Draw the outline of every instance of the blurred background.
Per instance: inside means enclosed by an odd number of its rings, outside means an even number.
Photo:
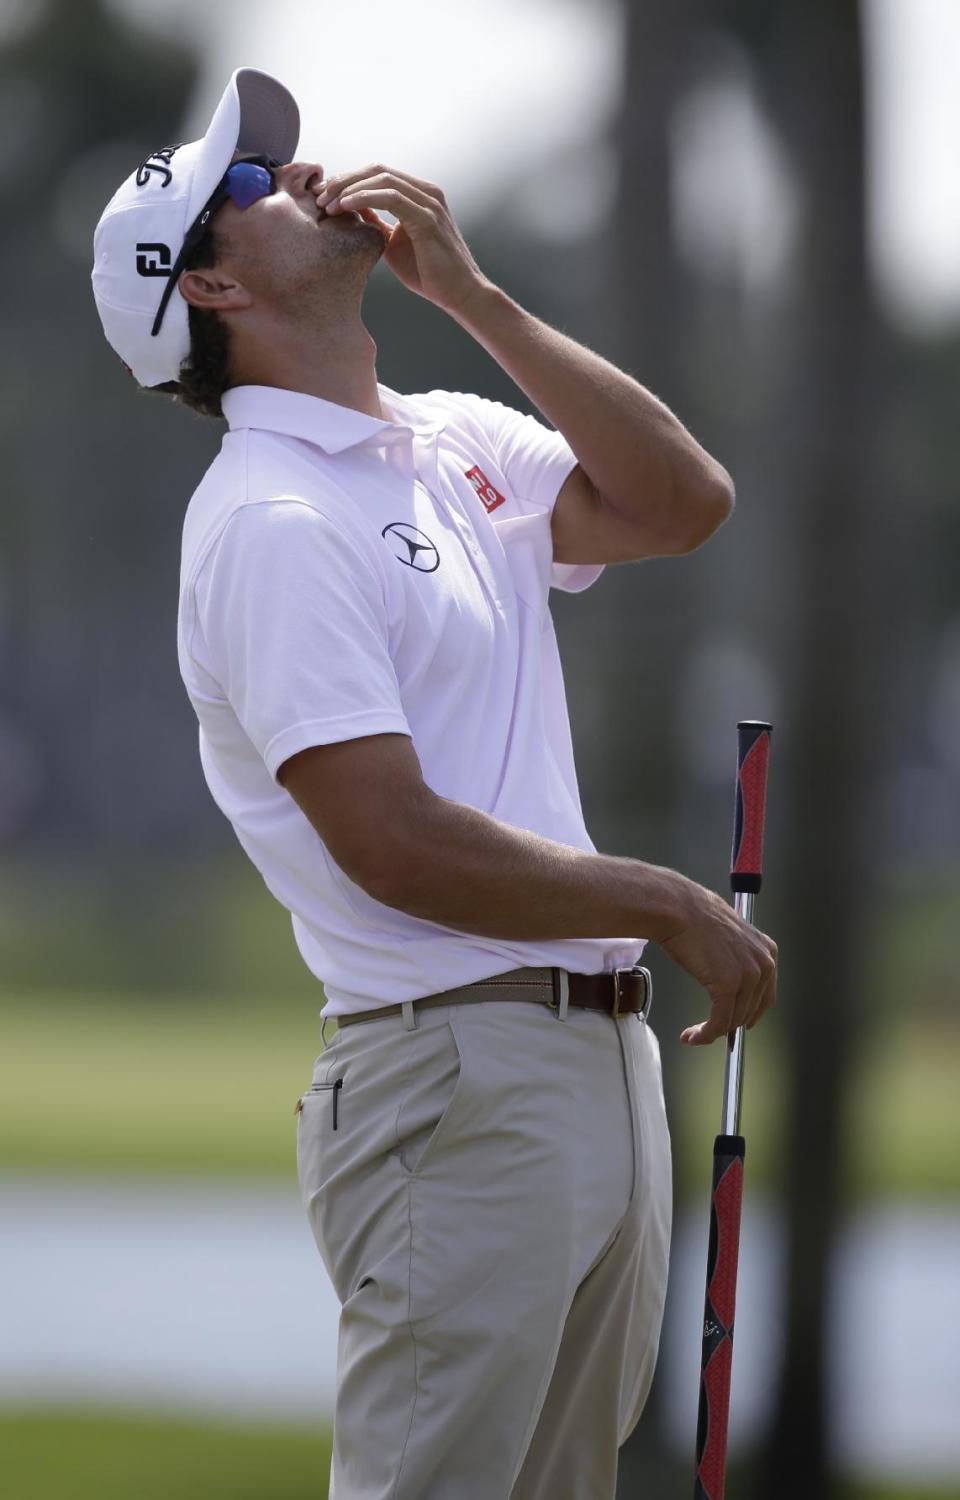
[[[92,228],[108,196],[150,149],[200,135],[232,68],[246,63],[278,74],[301,100],[302,152],[335,171],[378,159],[440,182],[483,270],[527,307],[629,370],[670,404],[736,477],[736,518],[696,556],[611,568],[585,596],[553,595],[587,824],[599,849],[665,863],[726,889],[737,718],[775,722],[762,923],[781,943],[781,1004],[747,1046],[747,1185],[733,1390],[730,1496],[890,1500],[960,1496],[958,983],[960,979],[960,89],[960,6],[944,0],[422,0],[411,6],[240,0],[3,0],[0,4],[0,287],[4,504],[0,516],[0,1472],[8,1500],[62,1496],[290,1500],[326,1496],[337,1308],[298,1201],[293,1108],[319,1050],[320,990],[296,953],[285,912],[273,902],[207,794],[175,649],[180,527],[187,500],[220,443],[220,427],[135,388],[103,340],[89,288]],[[704,1009],[696,988],[655,954],[657,1011],[675,1148],[676,1231],[667,1322],[654,1396],[620,1463],[623,1496],[690,1493],[712,1141],[719,1124],[723,1053],[682,1049],[677,1034]],[[471,338],[378,266],[364,304],[383,382],[399,390],[470,389],[529,411],[525,398]]]

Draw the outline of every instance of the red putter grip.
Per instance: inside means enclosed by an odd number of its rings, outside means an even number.
[[[738,765],[731,874],[731,885],[734,892],[757,892],[761,888],[763,867],[763,843],[769,752],[772,726],[764,721],[741,721],[738,725]]]
[[[703,1335],[694,1492],[694,1500],[724,1500],[728,1427],[745,1144],[741,1136],[718,1136],[715,1142],[711,1214]]]

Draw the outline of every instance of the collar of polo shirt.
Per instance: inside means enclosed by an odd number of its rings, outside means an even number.
[[[259,385],[238,386],[227,390],[222,397],[222,409],[232,431],[245,428],[277,432],[313,443],[330,453],[337,453],[377,438],[381,444],[403,439],[405,432],[423,438],[433,438],[448,425],[443,416],[426,422],[406,397],[379,383],[378,388],[383,406],[394,415],[383,420],[306,393]]]

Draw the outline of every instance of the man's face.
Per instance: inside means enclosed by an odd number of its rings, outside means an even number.
[[[219,264],[240,280],[261,308],[274,309],[278,314],[302,316],[318,306],[333,311],[349,294],[361,291],[385,246],[382,231],[348,210],[327,217],[314,201],[323,184],[323,165],[309,162],[292,162],[275,169],[276,192],[241,210],[230,199],[218,209],[214,221],[222,249]]]

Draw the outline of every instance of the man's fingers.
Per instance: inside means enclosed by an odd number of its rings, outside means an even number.
[[[402,194],[410,201],[435,211],[442,205],[442,199],[431,193],[414,180],[383,168],[373,167],[331,178],[316,196],[317,205],[328,207],[332,203],[341,202],[349,195],[352,199],[360,189],[369,190],[391,189]]]
[[[712,1018],[687,1028],[681,1034],[681,1040],[690,1045],[708,1045],[728,1034],[732,1028],[722,1025],[718,1027]]]
[[[705,1021],[684,1029],[680,1039],[689,1045],[707,1045],[742,1026],[750,1030],[774,1001],[776,971],[774,962],[765,947],[746,964],[739,975],[739,987],[732,997],[729,988],[717,985],[707,987],[713,1006],[711,1014]]]
[[[686,1029],[682,1034],[682,1039],[692,1045],[704,1045],[712,1042],[727,1033],[734,1025],[733,1018],[736,1000],[729,992],[716,987],[707,987],[713,1007],[710,1016],[704,1021]]]
[[[758,972],[758,980],[754,993],[750,1015],[744,1023],[750,1030],[774,1002],[776,995],[776,965],[777,953],[776,944],[764,934],[756,932],[759,945],[756,957]]]
[[[752,1018],[748,1024],[748,1030],[752,1028],[763,1015],[776,1002],[776,995],[777,975],[775,963],[772,959],[769,970],[765,973],[764,980],[759,995],[757,1007]]]
[[[703,891],[702,909],[684,926],[659,941],[667,953],[704,987],[711,1001],[711,1014],[703,1021],[683,1029],[680,1039],[688,1045],[706,1045],[741,1027],[751,1028],[776,1000],[777,945],[767,935],[744,920],[714,894]]]
[[[365,188],[352,191],[339,200],[338,207],[344,210],[355,210],[362,215],[364,208],[378,208],[391,212],[408,231],[413,227],[428,231],[436,226],[435,210],[411,202],[405,195],[394,189],[371,190]],[[330,216],[335,216],[336,208]]]
[[[401,181],[431,197],[435,202],[445,203],[443,191],[436,185],[394,168],[390,168],[381,163],[373,163],[351,171],[335,174],[326,180],[319,196],[322,198],[335,196],[344,190],[346,186],[366,179],[385,176]]]
[[[389,223],[380,217],[372,207],[366,206],[362,206],[357,209],[361,218],[379,228],[383,233],[386,239],[389,240],[391,236],[393,228]]]
[[[764,986],[759,962],[750,959],[742,968],[736,993],[731,1003],[725,1006],[721,1014],[714,1013],[709,1020],[717,1036],[726,1034],[742,1026],[748,1025],[757,1011]]]

